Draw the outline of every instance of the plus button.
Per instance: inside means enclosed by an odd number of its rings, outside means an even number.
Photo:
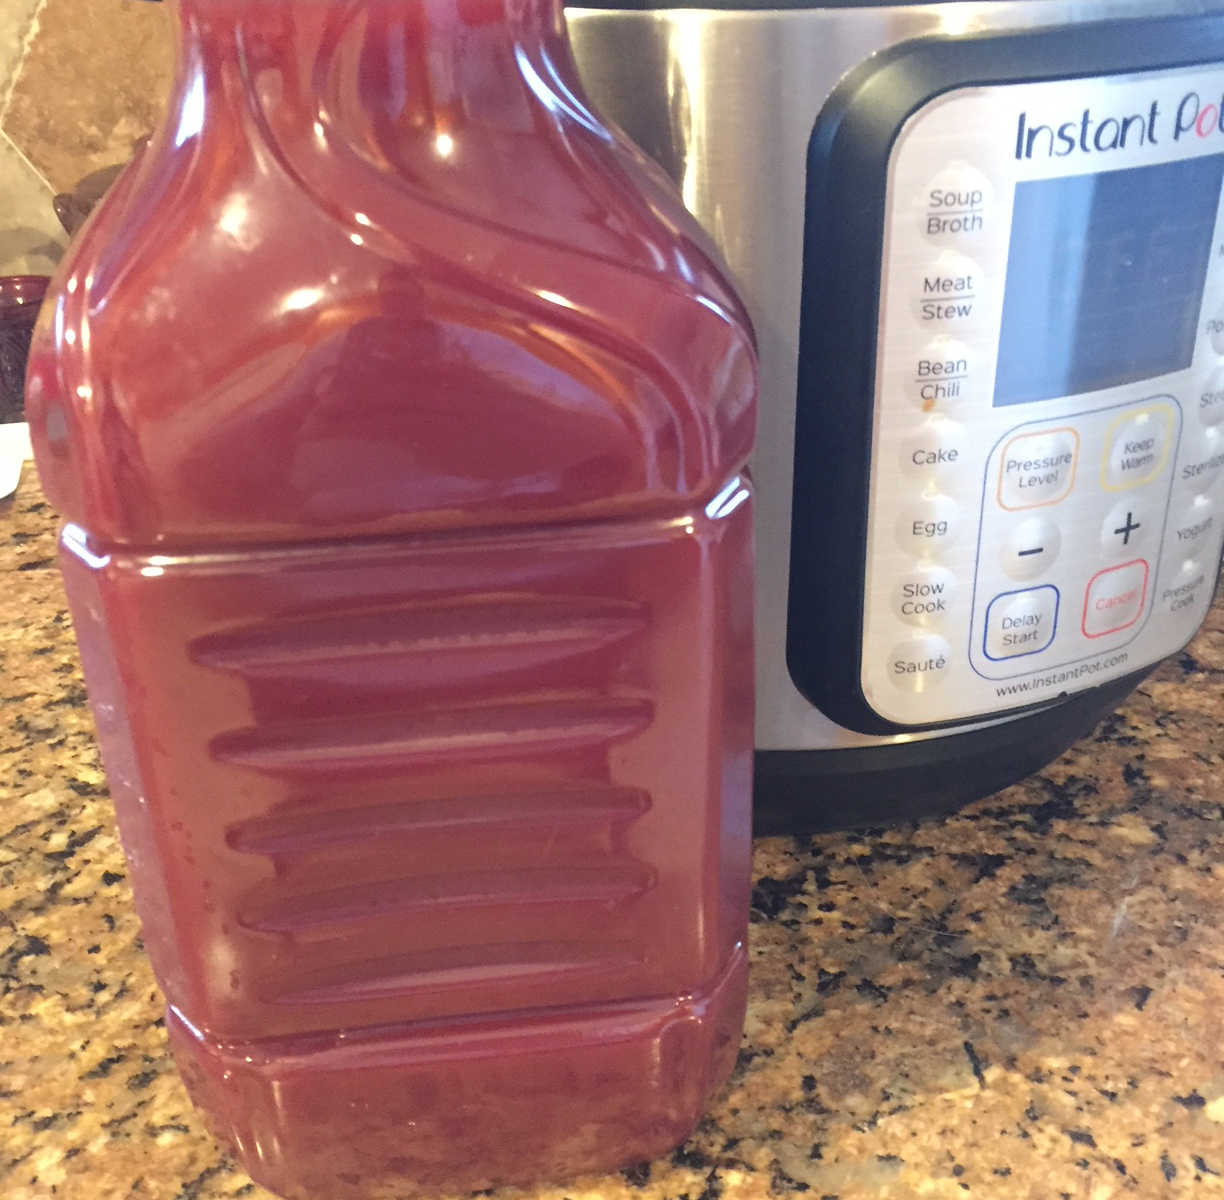
[[[1141,522],[1134,521],[1132,512],[1128,511],[1123,525],[1112,532],[1122,538],[1122,544],[1125,546],[1129,545],[1130,536],[1133,532],[1141,527]]]

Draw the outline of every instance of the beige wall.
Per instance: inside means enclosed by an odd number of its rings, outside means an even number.
[[[54,192],[71,191],[84,175],[128,160],[133,143],[151,128],[160,113],[168,87],[172,62],[171,15],[166,7],[137,0],[0,0],[0,273],[50,270],[66,241],[50,204]]]

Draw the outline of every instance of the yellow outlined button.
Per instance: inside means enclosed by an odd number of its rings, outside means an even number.
[[[1175,415],[1171,406],[1162,402],[1126,412],[1116,418],[1107,431],[1105,453],[1101,467],[1101,483],[1104,490],[1114,492],[1121,491],[1147,483],[1160,474],[1167,460],[1173,440]]]

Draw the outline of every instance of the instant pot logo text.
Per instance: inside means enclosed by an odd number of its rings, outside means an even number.
[[[1154,99],[1147,108],[1128,113],[1099,113],[1090,108],[1083,109],[1075,118],[1056,123],[1034,122],[1027,111],[1019,112],[1014,153],[1017,159],[1063,158],[1078,152],[1086,154],[1131,148],[1168,141],[1175,143],[1190,139],[1202,139],[1224,135],[1221,125],[1221,109],[1224,105],[1224,97],[1204,97],[1197,91],[1189,91],[1170,109]]]

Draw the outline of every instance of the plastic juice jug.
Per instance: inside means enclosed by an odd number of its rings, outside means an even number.
[[[559,7],[550,0],[181,0],[178,75],[167,120],[80,233],[44,307],[28,372],[28,410],[46,492],[63,515],[62,566],[149,952],[167,1001],[171,1044],[193,1097],[260,1183],[291,1197],[396,1196],[604,1169],[663,1153],[688,1134],[735,1059],[744,1008],[751,739],[751,489],[742,472],[754,431],[755,367],[747,319],[697,230],[659,174],[586,106],[570,59]]]

